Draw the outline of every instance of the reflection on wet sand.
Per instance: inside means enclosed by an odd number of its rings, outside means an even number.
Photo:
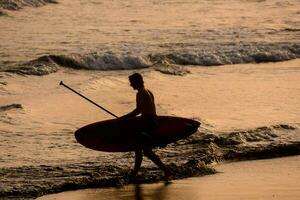
[[[122,197],[122,191],[120,191],[121,193],[117,196],[121,199],[119,200],[128,200],[133,199],[138,200],[153,199],[160,200],[164,200],[166,196],[166,193],[168,185],[162,184],[158,184],[158,186],[155,184],[156,187],[152,190],[147,192],[147,190],[145,191],[142,184],[136,184],[131,188],[135,190],[133,191],[132,192],[132,196],[134,191],[134,197],[129,195],[123,198]]]
[[[63,200],[67,199],[78,200],[162,200],[191,200],[222,200],[261,199],[298,200],[300,195],[299,184],[300,175],[299,171],[300,161],[300,156],[287,157],[275,159],[252,161],[246,161],[223,164],[216,167],[218,171],[223,172],[214,175],[173,181],[173,183],[165,186],[163,183],[130,185],[119,188],[112,188],[92,189],[80,190],[72,192],[66,192],[42,197],[37,200]]]
[[[80,191],[62,193],[55,195],[50,195],[45,198],[46,200],[62,199],[85,200],[83,199],[94,200],[146,200],[148,199],[163,200],[167,199],[167,192],[170,184],[157,183],[155,184],[139,184],[131,185],[119,188],[111,188],[95,190],[91,189],[79,190]],[[37,198],[40,199],[45,199],[43,198]]]

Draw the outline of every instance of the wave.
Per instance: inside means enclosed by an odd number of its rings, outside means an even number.
[[[82,55],[53,55],[43,56],[37,59],[11,67],[4,71],[9,72],[32,75],[46,75],[57,71],[61,67],[65,67],[77,69],[94,70],[111,70],[134,69],[153,67],[159,68],[163,73],[176,74],[182,75],[189,72],[183,70],[182,66],[188,65],[207,66],[216,66],[230,64],[257,63],[268,62],[277,62],[300,58],[300,44],[255,44],[230,44],[218,45],[210,50],[201,49],[201,46],[196,46],[188,50],[174,50],[174,52],[166,53],[126,53],[126,54],[110,52],[99,52]],[[174,67],[167,69],[163,67]]]
[[[23,108],[21,104],[9,104],[11,105],[0,106],[0,112],[7,111],[13,109],[22,109]]]
[[[57,4],[58,2],[54,0],[1,0],[0,3],[0,8],[8,10],[19,10],[26,6],[37,7],[45,5],[49,3],[53,3]]]
[[[300,149],[299,128],[295,125],[279,124],[273,126],[222,133],[213,133],[208,130],[202,129],[197,133],[185,139],[169,145],[165,148],[158,150],[157,152],[161,158],[169,161],[168,167],[174,172],[175,179],[212,174],[217,172],[208,164],[225,160],[238,160],[261,159],[300,154]],[[149,183],[161,181],[163,177],[159,169],[145,162],[141,170],[141,176],[136,179],[132,179],[128,174],[133,164],[133,153],[125,153],[120,155],[113,154],[117,158],[107,162],[99,162],[99,158],[94,161],[76,163],[75,162],[61,165],[46,165],[0,168],[1,183],[5,187],[0,187],[0,198],[25,199],[30,199],[47,194],[71,190],[98,187],[116,187],[133,183]]]
[[[15,66],[8,67],[8,69],[4,69],[3,71],[8,72],[20,74],[31,75],[39,75],[37,76],[47,75],[54,72],[58,71],[58,65],[51,60],[49,56],[45,56],[38,58],[38,59],[27,62],[28,63],[19,64]]]
[[[45,75],[56,72],[60,67],[64,67],[76,69],[95,70],[111,70],[134,69],[139,69],[148,67],[152,64],[147,57],[128,55],[121,55],[110,53],[94,53],[86,55],[73,55],[69,56],[61,55],[55,55],[43,56],[35,60],[22,64],[11,67],[3,71],[21,74],[32,75]]]
[[[103,53],[105,54],[97,53],[87,55],[83,56],[74,56],[70,57],[62,56],[49,56],[49,58],[55,62],[57,64],[61,66],[79,69],[98,70],[113,70],[128,69],[145,68],[150,66],[151,64],[148,59],[141,56],[127,55],[121,55],[110,53]]]

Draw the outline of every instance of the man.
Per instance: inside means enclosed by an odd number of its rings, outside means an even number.
[[[154,97],[151,91],[146,89],[144,85],[143,77],[139,73],[135,73],[129,76],[129,80],[131,85],[134,90],[137,90],[136,101],[136,108],[131,112],[126,115],[122,116],[121,119],[126,119],[134,117],[140,114],[142,119],[143,126],[143,130],[141,130],[141,141],[145,141],[143,146],[138,147],[135,151],[135,164],[134,169],[130,175],[136,176],[140,168],[142,161],[143,157],[143,153],[159,167],[164,171],[165,179],[168,180],[171,175],[171,171],[165,166],[157,155],[152,151],[151,140],[154,140],[153,136],[151,135],[157,127],[156,117],[157,119]],[[150,140],[150,145],[149,143]]]

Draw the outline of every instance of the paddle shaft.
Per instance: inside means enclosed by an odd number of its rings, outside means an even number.
[[[119,117],[103,107],[94,102],[88,98],[84,96],[78,92],[68,86],[61,81],[59,85],[61,85],[70,90],[76,94],[80,96],[96,106],[108,113],[113,116],[117,118],[119,118]]]

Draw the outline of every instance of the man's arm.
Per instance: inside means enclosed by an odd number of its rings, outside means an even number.
[[[122,119],[128,119],[136,116],[140,114],[141,113],[139,109],[137,108],[135,109],[131,112],[119,118]]]
[[[141,114],[141,105],[143,100],[142,95],[142,93],[138,92],[136,96],[136,108],[131,112],[119,118],[124,119],[128,119],[136,116],[140,114]]]

